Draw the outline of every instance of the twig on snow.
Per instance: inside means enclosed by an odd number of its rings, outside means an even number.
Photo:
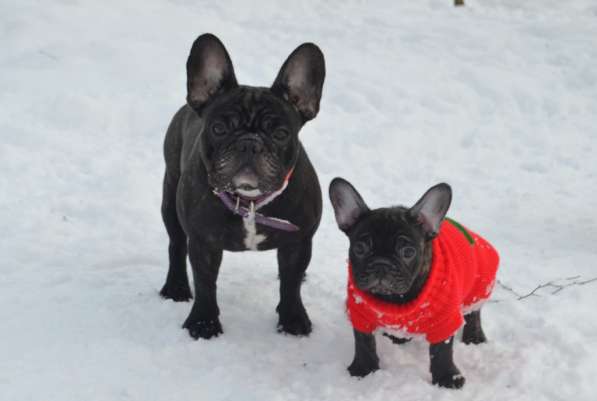
[[[533,296],[539,296],[538,291],[545,288],[553,288],[553,291],[549,294],[554,295],[558,293],[568,287],[584,285],[594,282],[597,282],[597,277],[585,280],[578,280],[582,277],[578,275],[576,276],[568,277],[560,279],[553,280],[545,283],[540,284],[527,294],[521,294],[516,291],[511,287],[498,280],[497,283],[500,287],[509,292],[515,296],[517,300],[523,300],[529,298]],[[558,283],[564,279],[565,283]]]
[[[49,52],[44,50],[39,50],[38,52],[42,55],[55,61],[56,61],[60,60],[56,56]]]

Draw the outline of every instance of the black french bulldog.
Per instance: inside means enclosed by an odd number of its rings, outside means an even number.
[[[160,294],[176,301],[187,301],[192,298],[186,271],[186,256],[188,251],[194,279],[194,304],[183,326],[193,338],[208,339],[223,332],[216,297],[216,280],[224,251],[267,250],[277,248],[280,285],[280,300],[276,310],[279,315],[278,331],[296,335],[308,335],[311,330],[311,323],[301,299],[300,290],[302,279],[311,257],[312,238],[319,224],[321,215],[321,191],[317,176],[298,137],[299,130],[318,113],[325,73],[324,57],[319,48],[311,43],[302,44],[292,52],[281,68],[271,88],[244,86],[237,83],[230,57],[218,38],[210,34],[203,34],[194,41],[187,63],[187,103],[175,115],[167,131],[164,148],[166,167],[163,189],[162,215],[170,239],[168,276]]]
[[[331,181],[329,192],[338,226],[350,238],[347,310],[354,329],[355,347],[354,360],[348,369],[351,375],[362,377],[379,368],[374,331],[380,329],[395,343],[402,344],[414,335],[424,335],[430,344],[430,367],[433,383],[447,388],[461,388],[466,381],[453,361],[453,336],[464,321],[463,342],[478,344],[486,341],[481,325],[479,305],[489,297],[495,278],[498,262],[497,252],[481,237],[450,219],[443,221],[451,202],[452,192],[448,184],[439,184],[429,189],[413,207],[395,207],[370,210],[352,184],[340,178]],[[397,330],[400,336],[387,333]]]

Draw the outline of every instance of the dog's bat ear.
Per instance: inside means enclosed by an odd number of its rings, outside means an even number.
[[[282,66],[271,88],[272,92],[290,102],[298,111],[301,115],[304,122],[313,119],[317,114],[319,110],[319,105],[322,94],[322,90],[325,77],[325,62],[323,54],[319,48],[314,43],[304,43],[295,49],[289,56]]]
[[[220,40],[212,34],[207,33],[198,37],[193,44],[186,64],[187,76],[187,103],[200,114],[205,105],[217,95],[238,86],[231,60],[228,53]]]
[[[438,234],[440,225],[444,218],[450,206],[452,197],[452,191],[450,186],[444,183],[440,183],[429,189],[421,198],[409,211],[411,215],[417,219],[422,226],[425,235],[428,240],[433,238]]]
[[[356,189],[347,181],[339,177],[333,179],[329,187],[329,195],[334,211],[336,220],[339,227],[342,231],[347,232],[357,221],[363,214],[370,210]]]

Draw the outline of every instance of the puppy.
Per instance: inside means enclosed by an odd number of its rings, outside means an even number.
[[[347,310],[354,329],[355,345],[355,358],[348,368],[351,375],[362,377],[379,368],[374,333],[378,329],[398,336],[390,336],[397,344],[412,336],[423,336],[430,344],[430,368],[433,384],[450,388],[461,388],[466,381],[453,361],[453,336],[464,322],[463,342],[477,344],[487,341],[481,326],[480,306],[491,294],[499,261],[498,254],[490,244],[478,235],[452,220],[444,219],[451,202],[451,188],[446,184],[439,184],[429,189],[413,207],[393,207],[370,210],[351,184],[339,177],[331,181],[329,193],[338,226],[350,238]]]
[[[222,333],[216,294],[216,282],[224,251],[266,250],[277,249],[280,284],[280,299],[277,309],[279,316],[278,330],[295,335],[307,335],[311,330],[311,322],[301,300],[300,289],[303,276],[311,257],[312,238],[319,224],[321,213],[321,190],[316,173],[298,137],[300,129],[318,114],[325,73],[324,56],[316,45],[309,43],[302,44],[285,60],[271,88],[238,85],[229,53],[219,39],[212,34],[203,34],[193,44],[187,62],[187,103],[176,113],[167,131],[164,147],[166,170],[163,185],[162,215],[169,237],[169,271],[160,295],[176,301],[186,301],[192,298],[186,271],[186,257],[188,252],[194,279],[194,304],[183,326],[193,338],[209,339]]]

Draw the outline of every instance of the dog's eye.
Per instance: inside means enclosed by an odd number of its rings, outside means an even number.
[[[287,130],[283,129],[276,129],[273,133],[273,138],[278,141],[284,141],[288,138],[289,134]]]
[[[368,246],[365,242],[361,241],[358,241],[353,247],[353,251],[356,256],[362,256],[366,254],[368,250]]]
[[[416,250],[414,247],[410,246],[405,246],[400,249],[400,255],[404,260],[408,261],[414,258],[416,254]]]
[[[226,134],[227,130],[226,125],[223,123],[221,122],[217,122],[212,125],[211,129],[214,135],[218,136],[222,136]]]
[[[371,247],[371,243],[370,239],[366,239],[357,241],[353,246],[352,249],[355,256],[360,257],[365,256],[369,251]]]
[[[265,132],[269,132],[273,129],[274,125],[274,121],[266,116],[262,121],[261,123],[261,127]]]

